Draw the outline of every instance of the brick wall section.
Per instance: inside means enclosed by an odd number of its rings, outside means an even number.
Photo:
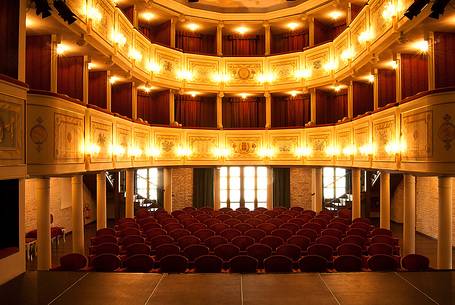
[[[64,227],[69,233],[72,229],[72,224],[71,217],[72,209],[70,204],[71,202],[71,192],[65,192],[61,184],[64,183],[62,178],[50,178],[50,191],[51,197],[50,212],[53,216],[54,221],[52,226],[57,226]],[[25,184],[25,233],[35,229],[36,229],[37,204],[35,190],[36,179],[26,179]],[[88,208],[85,213],[88,218],[84,219],[86,224],[96,220],[96,202],[85,185],[84,186],[84,194],[83,198],[84,202],[84,207]]]
[[[311,197],[312,190],[311,186],[312,182],[312,174],[311,168],[301,167],[291,167],[290,172],[290,196],[291,206],[300,206],[306,209],[312,209],[312,195]]]
[[[173,200],[172,205],[173,203],[173,210],[183,209],[185,207],[192,206],[193,188],[193,168],[172,168],[172,186]]]

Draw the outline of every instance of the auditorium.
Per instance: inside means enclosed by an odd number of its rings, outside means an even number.
[[[0,197],[0,305],[274,305],[278,304],[383,305],[455,304],[455,1],[445,0],[0,0]]]

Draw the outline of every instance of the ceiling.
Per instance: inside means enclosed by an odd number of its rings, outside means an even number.
[[[172,0],[193,8],[208,10],[217,12],[232,13],[249,13],[268,12],[276,10],[295,6],[301,4],[307,0],[286,1],[288,0],[200,0],[197,2],[192,3],[185,0]]]

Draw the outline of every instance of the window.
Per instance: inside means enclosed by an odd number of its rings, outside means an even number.
[[[324,201],[332,201],[347,193],[347,173],[346,169],[329,167],[323,167],[323,189]]]
[[[136,172],[136,194],[141,197],[150,201],[154,202],[158,202],[159,182],[159,168],[150,168],[148,169],[138,169]],[[140,201],[141,202],[144,200]]]
[[[246,167],[222,167],[220,170],[220,204],[221,208],[225,207],[229,207],[235,210],[240,207],[245,207],[251,210],[253,210],[258,207],[267,207],[267,167],[258,167],[248,166]]]

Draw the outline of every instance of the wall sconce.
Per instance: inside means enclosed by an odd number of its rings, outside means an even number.
[[[401,153],[406,151],[406,144],[402,141],[389,141],[385,146],[385,150],[388,154],[393,155]]]
[[[366,145],[362,145],[359,149],[360,154],[367,156],[373,156],[376,150],[376,146],[373,144],[364,144]]]
[[[231,150],[229,148],[221,147],[217,147],[212,150],[213,155],[218,158],[223,158],[227,157],[231,154]]]
[[[109,79],[110,84],[114,84],[119,81],[119,77],[115,76],[111,76]]]
[[[120,157],[124,155],[125,153],[125,148],[123,146],[119,145],[113,145],[111,149],[111,153],[116,156]]]
[[[128,56],[132,59],[134,59],[136,61],[141,61],[142,57],[142,54],[137,50],[133,48],[130,48]]]
[[[331,146],[328,146],[325,150],[326,155],[329,156],[335,156],[339,155],[340,151],[338,147],[330,145]]]
[[[340,56],[341,58],[341,59],[346,61],[353,58],[355,54],[354,50],[352,48],[348,48],[346,49],[342,52]]]
[[[295,148],[294,153],[297,157],[307,157],[311,155],[312,153],[312,149],[313,148],[304,146],[305,147],[299,147]]]
[[[153,147],[153,146],[148,149],[148,155],[152,157],[158,157],[161,153],[160,149],[157,147]]]
[[[268,72],[270,73],[259,73],[257,77],[257,81],[262,84],[265,83],[272,83],[276,78],[276,76],[272,73]]]
[[[382,17],[388,21],[390,21],[395,17],[397,16],[399,10],[399,6],[396,5],[391,2],[388,2],[385,6],[382,15]]]
[[[262,158],[272,158],[275,154],[275,149],[273,148],[260,148],[258,151],[258,155]]]
[[[335,70],[337,68],[337,64],[333,61],[331,61],[333,60],[329,61],[325,64],[324,65],[323,67],[325,71],[329,72]]]
[[[386,64],[393,69],[396,70],[398,68],[398,64],[397,61],[393,60],[390,61]]]
[[[366,43],[372,40],[373,38],[373,34],[371,30],[369,29],[366,30],[359,34],[358,41],[361,43]]]
[[[299,70],[295,72],[295,77],[298,79],[309,79],[312,75],[312,70],[310,69],[302,69],[304,70]]]
[[[192,153],[191,149],[186,147],[179,146],[176,150],[176,152],[177,156],[182,157],[189,157]]]
[[[231,80],[231,76],[229,74],[225,73],[214,73],[211,78],[213,82],[218,83],[226,83],[230,81]]]
[[[88,19],[93,21],[94,22],[99,22],[101,21],[103,16],[102,15],[100,11],[97,8],[93,7],[89,7],[87,10],[87,15]]]
[[[351,156],[355,154],[357,150],[356,146],[354,145],[349,145],[345,147],[344,147],[342,151],[343,153],[343,155],[347,156]]]
[[[412,47],[420,53],[422,54],[426,54],[429,50],[429,44],[427,40],[419,40],[412,43]]]
[[[133,147],[128,149],[128,155],[134,157],[138,157],[142,156],[143,152],[139,147]]]
[[[94,156],[98,155],[100,151],[100,146],[94,143],[90,143],[85,150],[85,153],[89,155]]]
[[[69,50],[69,46],[65,44],[62,43],[58,43],[56,47],[56,51],[58,55],[62,55],[67,51]]]
[[[157,74],[161,71],[161,66],[156,62],[151,60],[151,61],[148,62],[146,66],[147,70],[152,73]]]
[[[177,79],[185,81],[190,81],[192,80],[194,76],[192,72],[187,70],[179,70],[177,73]]]
[[[125,45],[127,41],[125,36],[121,33],[114,31],[112,34],[112,38],[113,42],[117,44],[117,45],[121,47]]]

